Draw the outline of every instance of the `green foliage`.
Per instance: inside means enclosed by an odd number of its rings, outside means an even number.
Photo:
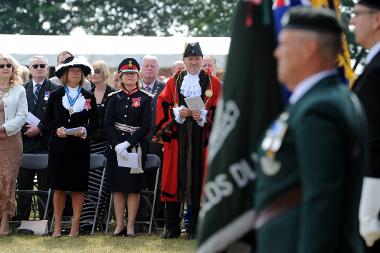
[[[121,0],[11,0],[1,2],[0,11],[0,33],[11,34],[68,34],[74,27],[82,27],[88,34],[107,35],[143,35],[147,36],[170,35],[180,31],[190,36],[229,36],[230,20],[237,0],[222,1],[218,0],[192,0],[188,1],[182,0],[164,0],[160,1],[152,0],[137,0],[131,1]]]

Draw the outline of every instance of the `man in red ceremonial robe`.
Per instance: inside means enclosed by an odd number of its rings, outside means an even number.
[[[206,160],[208,140],[212,126],[218,98],[221,92],[221,85],[219,80],[210,73],[200,69],[203,56],[199,42],[187,44],[183,57],[186,69],[178,72],[168,80],[166,86],[158,98],[156,112],[156,140],[164,143],[164,153],[162,179],[161,200],[166,202],[165,215],[165,228],[164,239],[180,237],[180,223],[181,219],[180,210],[181,203],[188,203],[191,207],[191,216],[187,231],[188,239],[194,239],[197,219],[200,207],[201,194],[206,173]],[[204,108],[185,101],[185,99],[200,97],[203,102]]]

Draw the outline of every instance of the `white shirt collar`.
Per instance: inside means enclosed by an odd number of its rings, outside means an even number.
[[[32,80],[34,89],[37,84],[41,84],[42,85],[44,83],[45,79],[43,81],[39,83],[38,83],[33,79]]]
[[[317,73],[307,78],[302,81],[297,85],[289,99],[289,103],[291,104],[295,104],[301,97],[321,80],[328,76],[329,76],[333,75],[337,73],[336,69],[330,69],[332,70],[327,70],[320,72]]]
[[[148,85],[150,89],[153,90],[154,86],[154,84],[156,80],[155,79],[152,83],[148,84],[145,83],[144,80],[142,80],[143,88],[147,87]]]
[[[368,55],[367,55],[365,63],[368,65],[372,60],[380,51],[380,41],[376,43],[369,51]]]

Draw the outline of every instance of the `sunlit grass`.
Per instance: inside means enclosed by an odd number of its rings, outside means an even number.
[[[52,238],[49,236],[29,236],[13,234],[5,237],[0,237],[0,252],[3,253],[58,253],[62,252],[67,253],[118,253],[126,252],[131,253],[179,253],[195,252],[195,241],[189,241],[184,238],[167,240],[161,239],[159,235],[142,235],[134,238],[118,237],[113,237],[104,234],[81,236],[74,238],[64,236],[60,238]]]

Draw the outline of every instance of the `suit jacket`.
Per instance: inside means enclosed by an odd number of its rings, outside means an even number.
[[[152,139],[154,135],[156,127],[155,121],[156,117],[156,109],[157,99],[160,94],[165,87],[165,83],[164,83],[157,80],[154,83],[154,85],[152,91],[152,95],[154,96],[152,100],[152,110],[151,108],[152,114],[152,118],[150,130],[146,138],[149,143]]]
[[[365,144],[367,127],[364,113],[356,96],[338,82],[336,76],[329,76],[319,82],[277,119],[267,131],[258,149],[257,180],[255,195],[255,207],[257,211],[263,210],[287,191],[298,187],[302,189],[301,202],[295,207],[287,210],[264,225],[257,232],[258,253],[307,253],[333,252],[358,253],[363,252],[363,243],[359,234],[358,213],[362,182],[366,159]]]
[[[27,110],[27,101],[25,93],[25,88],[18,84],[11,87],[8,94],[2,98],[3,100],[5,121],[3,125],[6,131],[7,136],[11,136],[19,132],[26,120],[28,111]]]
[[[60,86],[46,79],[45,79],[41,87],[36,104],[34,106],[33,97],[33,82],[32,80],[24,84],[26,91],[26,95],[28,103],[28,111],[41,120],[37,127],[39,128],[41,132],[39,136],[32,137],[28,137],[24,134],[27,130],[26,124],[22,127],[23,147],[24,153],[45,152],[47,151],[48,143],[50,132],[48,128],[44,127],[42,120],[46,105],[51,92],[59,88]]]
[[[367,116],[370,136],[369,141],[369,146],[370,156],[368,172],[365,176],[380,178],[380,73],[380,51],[364,69],[363,72],[359,77],[354,84],[352,89],[357,95],[362,104]]]

